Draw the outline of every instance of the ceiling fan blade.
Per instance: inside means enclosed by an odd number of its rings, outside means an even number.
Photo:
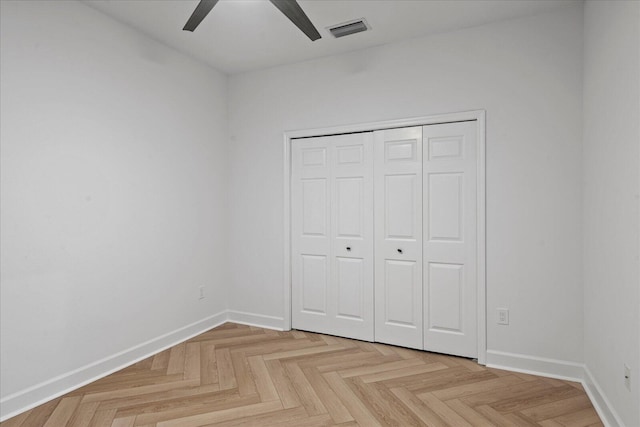
[[[219,0],[201,0],[185,25],[183,29],[184,30],[193,32],[201,22],[207,15]]]
[[[270,0],[272,4],[278,8],[283,14],[313,41],[321,38],[321,36],[300,6],[296,0]]]

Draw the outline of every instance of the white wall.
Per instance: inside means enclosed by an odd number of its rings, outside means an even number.
[[[78,2],[1,2],[1,238],[1,398],[11,395],[220,312],[226,308],[225,291],[228,276],[226,262],[226,161],[227,155],[226,76],[149,39]],[[2,416],[16,407],[13,401],[2,405]],[[206,286],[207,298],[198,301],[199,285]],[[58,388],[80,380],[76,377],[56,383]]]
[[[505,22],[382,46],[358,52],[229,77],[230,163],[230,249],[231,257],[230,309],[281,318],[285,309],[283,301],[283,131],[322,127],[479,109],[487,110],[487,256],[488,346],[490,350],[581,362],[583,353],[583,320],[581,272],[581,211],[582,7],[573,7],[550,14]],[[507,327],[495,325],[496,307],[509,307],[511,324]]]
[[[640,237],[639,181],[640,160],[640,2],[595,2],[589,1],[585,4],[584,109],[584,276],[585,363],[599,389],[619,418],[617,422],[627,426],[640,426],[640,319],[639,315],[640,281],[639,241]],[[624,387],[623,368],[624,362],[632,368],[632,392]]]

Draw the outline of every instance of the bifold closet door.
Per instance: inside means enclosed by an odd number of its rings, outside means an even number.
[[[373,263],[373,151],[371,132],[293,140],[291,154],[292,169],[291,184],[292,230],[292,324],[293,328],[370,341],[374,340]]]
[[[419,349],[423,348],[422,233],[422,126],[378,131],[374,132],[375,208],[375,341]]]
[[[423,188],[424,234],[423,260],[424,270],[424,350],[477,358],[477,302],[476,298],[477,206],[477,184],[476,121],[423,126]]]

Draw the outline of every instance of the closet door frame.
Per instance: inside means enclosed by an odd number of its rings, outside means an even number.
[[[291,263],[291,139],[381,130],[394,128],[418,126],[466,121],[476,121],[477,141],[476,149],[477,157],[477,194],[476,198],[477,208],[477,256],[476,260],[477,312],[477,329],[478,363],[485,365],[487,348],[486,337],[487,308],[486,303],[486,213],[485,178],[485,110],[474,110],[470,111],[403,119],[321,128],[290,131],[284,132],[283,151],[283,213],[284,258],[283,267],[283,304],[282,330],[291,330],[291,286],[292,282]]]

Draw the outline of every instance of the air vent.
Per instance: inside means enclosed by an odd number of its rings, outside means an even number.
[[[365,31],[366,31],[370,28],[364,19],[356,20],[344,23],[334,26],[328,28],[331,34],[336,38],[338,38]]]

